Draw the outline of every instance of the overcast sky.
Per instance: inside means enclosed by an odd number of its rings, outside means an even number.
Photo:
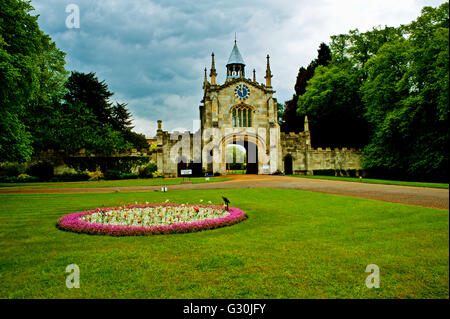
[[[193,0],[33,0],[32,4],[40,16],[39,21],[42,30],[50,35],[60,49],[66,52],[67,69],[85,72],[95,72],[100,80],[104,80],[115,94],[111,100],[127,103],[134,119],[135,130],[150,137],[155,135],[157,119],[163,120],[163,130],[192,130],[192,121],[199,118],[198,107],[203,96],[202,87],[204,68],[211,65],[211,51],[215,53],[219,84],[224,82],[225,76],[225,65],[232,50],[235,33],[237,34],[238,46],[246,64],[247,77],[256,69],[257,81],[264,82],[266,55],[271,55],[272,84],[276,92],[275,96],[281,104],[292,97],[296,76],[300,66],[306,66],[316,57],[318,47],[321,42],[329,43],[331,35],[345,33],[354,28],[365,31],[379,25],[397,26],[408,23],[420,15],[421,8],[426,5],[437,7],[445,0],[338,0],[229,0],[225,1]],[[65,22],[67,17],[66,8],[67,4],[77,4],[80,10],[80,29],[67,29]]]

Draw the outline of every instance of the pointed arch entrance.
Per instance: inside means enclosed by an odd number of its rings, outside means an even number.
[[[242,146],[245,150],[245,154],[246,174],[257,174],[260,172],[261,160],[261,152],[265,152],[265,142],[255,135],[242,133],[235,134],[231,134],[222,139],[222,149],[223,163],[226,163],[226,152],[225,150],[228,145],[238,145]]]

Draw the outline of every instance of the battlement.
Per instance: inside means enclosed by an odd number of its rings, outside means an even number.
[[[341,153],[345,152],[350,153],[355,153],[360,154],[362,153],[362,149],[358,148],[349,148],[345,147],[341,148],[336,148],[332,149],[329,147],[328,147],[324,149],[320,147],[316,148],[311,148],[310,152],[319,152],[317,153],[324,152],[330,152]]]

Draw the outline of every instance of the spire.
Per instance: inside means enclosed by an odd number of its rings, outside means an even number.
[[[304,124],[304,130],[305,132],[309,132],[309,123],[307,115],[305,115]]]
[[[245,66],[244,60],[243,59],[241,55],[237,46],[237,41],[235,40],[234,46],[231,53],[228,61],[227,66],[233,64],[240,64]]]
[[[212,61],[210,74],[211,80],[211,85],[216,85],[216,79],[217,73],[215,68],[214,53],[212,53]]]
[[[204,79],[203,88],[206,89],[207,83],[208,85],[207,74],[207,68],[205,68],[204,71]]]
[[[253,69],[253,82],[256,82],[256,71],[257,70]]]
[[[226,66],[227,68],[227,80],[232,79],[245,77],[245,64],[237,46],[237,40],[235,39],[234,47],[233,48]]]
[[[270,65],[270,57],[271,56],[267,55],[267,59],[266,74],[265,78],[266,80],[266,85],[267,87],[271,87],[271,78],[274,76],[271,74]]]

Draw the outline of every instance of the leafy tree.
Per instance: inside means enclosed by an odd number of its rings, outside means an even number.
[[[65,53],[57,48],[54,42],[52,42],[49,36],[42,34],[41,40],[42,48],[42,52],[37,61],[37,77],[39,82],[39,86],[35,95],[31,100],[25,112],[24,121],[32,135],[33,147],[35,153],[48,149],[57,149],[61,146],[56,138],[57,132],[60,128],[59,117],[61,110],[61,101],[65,93],[65,84],[69,73],[65,68]]]
[[[83,148],[98,154],[110,154],[114,152],[131,148],[131,145],[124,140],[123,132],[119,130],[115,129],[114,125],[127,125],[113,117],[113,111],[121,110],[124,105],[112,107],[109,99],[112,95],[104,81],[100,82],[93,72],[87,74],[73,71],[66,84],[67,91],[64,98],[63,111],[61,114],[60,122],[66,124],[61,129],[59,133],[59,140],[62,148],[70,153],[76,152]]]
[[[374,28],[370,31],[362,33],[357,30],[334,36],[330,45],[332,53],[332,62],[326,67],[317,67],[312,78],[307,83],[306,92],[298,98],[298,116],[309,115],[313,146],[365,146],[363,166],[380,176],[389,177],[421,179],[448,179],[448,153],[449,131],[448,127],[449,49],[449,3],[444,3],[438,8],[425,7],[416,21],[399,27]]]
[[[236,145],[230,145],[226,147],[226,160],[227,166],[231,169],[243,169],[243,165],[247,160],[247,156],[246,151],[242,146]]]
[[[309,119],[313,147],[364,147],[369,141],[370,131],[367,118],[365,117],[366,109],[361,97],[360,88],[367,77],[365,65],[371,58],[375,56],[384,43],[388,43],[402,38],[403,28],[383,27],[385,28],[374,28],[370,31],[362,33],[357,29],[351,31],[347,34],[342,34],[331,37],[331,63],[326,68],[317,69],[305,88],[305,93],[299,97],[297,114],[300,119],[307,115]]]
[[[366,121],[364,118],[364,109],[360,97],[359,90],[361,82],[361,72],[353,68],[350,64],[345,65],[320,66],[316,68],[314,77],[310,81],[306,90],[305,94],[299,97],[298,104],[299,105],[298,114],[301,118],[308,114],[312,139],[312,144],[316,147],[359,147],[366,144],[368,135]]]
[[[298,132],[303,131],[304,117],[298,115],[297,112],[298,105],[297,104],[298,98],[305,93],[308,82],[314,75],[314,70],[320,65],[324,66],[328,65],[332,58],[330,48],[325,43],[321,43],[318,50],[318,57],[309,64],[307,68],[301,67],[299,70],[294,88],[295,92],[292,99],[285,102],[284,111],[282,119],[282,123],[281,130],[285,132]]]
[[[22,118],[27,105],[36,92],[38,87],[36,61],[40,53],[41,47],[40,39],[42,34],[37,23],[37,18],[29,14],[33,9],[29,1],[11,0],[3,0],[0,9],[0,123],[0,161],[25,161],[30,159],[32,152],[31,135],[27,130]]]
[[[403,29],[385,26],[384,28],[378,27],[366,32],[362,33],[357,29],[349,31],[349,34],[343,34],[331,36],[332,41],[330,45],[333,57],[333,64],[349,63],[354,67],[358,69],[362,69],[366,62],[372,57],[376,55],[379,49],[385,43],[401,38],[403,33]]]
[[[279,125],[283,125],[283,120],[284,110],[285,112],[284,108],[283,104],[282,104],[278,102],[277,105],[277,121]]]
[[[133,147],[134,148],[140,151],[140,150],[144,149],[148,150],[150,147],[144,134],[140,134],[130,130],[125,132],[124,137],[126,141],[130,143]]]
[[[84,103],[86,107],[93,111],[93,113],[99,122],[98,125],[113,125],[112,116],[112,106],[109,100],[113,93],[109,91],[107,84],[103,81],[99,81],[95,74],[91,72],[87,74],[73,71],[66,84],[67,92],[64,98],[67,103],[79,102]]]
[[[124,139],[134,148],[138,150],[149,149],[149,145],[146,138],[144,134],[140,134],[132,131],[133,127],[132,125],[132,121],[130,112],[126,108],[127,104],[116,103],[112,108],[112,127],[116,130],[121,132]]]
[[[132,124],[131,115],[127,109],[126,106],[128,105],[125,103],[115,103],[117,104],[113,106],[111,110],[111,121],[112,127],[116,130],[124,132],[127,131],[131,130],[133,128]]]
[[[410,37],[384,44],[376,55],[366,62],[365,68],[368,78],[361,89],[367,110],[366,116],[371,124],[373,133],[370,143],[365,149],[365,167],[378,171],[382,174],[421,178],[448,179],[448,148],[449,136],[448,121],[449,49],[448,2],[437,8],[425,7],[417,20],[403,27]]]

